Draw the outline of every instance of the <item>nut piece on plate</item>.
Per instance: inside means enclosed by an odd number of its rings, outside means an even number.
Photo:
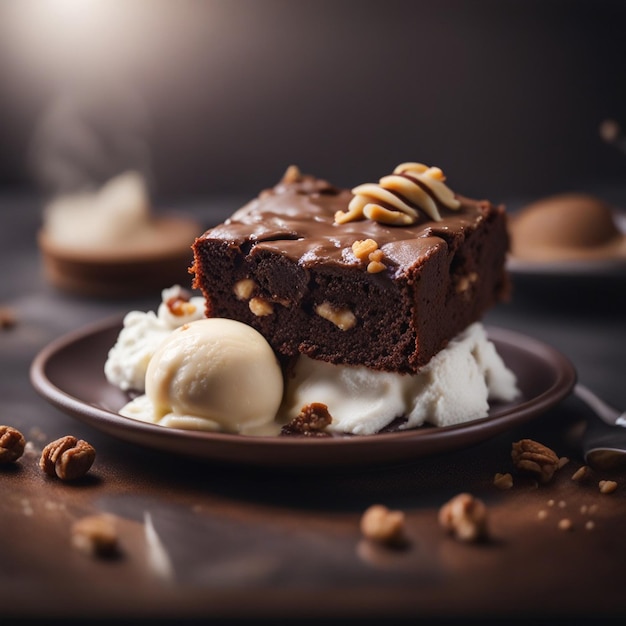
[[[391,546],[396,546],[404,544],[406,540],[404,532],[405,526],[405,514],[401,511],[392,511],[383,505],[377,504],[369,507],[363,514],[360,521],[360,528],[362,533],[365,538],[378,543]]]
[[[0,465],[8,464],[16,461],[23,455],[25,448],[25,439],[22,433],[18,430],[10,426],[0,425]]]
[[[464,542],[478,542],[486,539],[488,535],[488,523],[487,508],[481,500],[468,493],[460,493],[441,507],[438,518],[440,525],[457,539]]]
[[[72,525],[71,534],[71,541],[74,548],[90,556],[106,557],[110,557],[118,554],[118,536],[114,521],[112,516],[104,514],[97,514],[81,518]]]
[[[51,442],[43,449],[39,464],[41,469],[49,476],[56,477],[64,481],[71,481],[82,477],[87,474],[95,459],[96,452],[92,445],[83,440],[79,440],[75,437],[69,435]]]
[[[531,473],[537,476],[540,482],[546,483],[550,481],[556,471],[559,467],[559,458],[553,450],[531,439],[522,439],[512,444],[512,450],[511,454],[514,465],[519,470]]]
[[[331,435],[325,429],[332,421],[332,417],[328,411],[327,405],[322,403],[310,403],[302,408],[299,414],[288,423],[281,428],[281,435],[299,435],[320,437]]]

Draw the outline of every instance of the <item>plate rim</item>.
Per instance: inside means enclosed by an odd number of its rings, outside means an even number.
[[[154,449],[171,450],[167,443],[204,442],[209,446],[220,443],[230,447],[236,445],[238,449],[255,448],[303,450],[315,446],[326,449],[361,448],[373,448],[384,442],[389,445],[415,440],[436,442],[456,431],[473,434],[487,428],[489,435],[479,438],[479,442],[503,432],[511,422],[515,424],[527,421],[541,414],[566,397],[572,390],[577,379],[577,372],[569,358],[548,343],[516,331],[489,324],[484,324],[489,339],[509,345],[518,350],[522,350],[548,363],[555,374],[555,380],[542,393],[502,409],[498,414],[455,425],[423,429],[417,428],[371,435],[351,435],[319,438],[272,436],[254,436],[216,432],[174,429],[127,418],[107,409],[85,402],[60,388],[47,377],[46,368],[53,357],[78,342],[122,326],[125,315],[117,314],[85,325],[61,335],[44,346],[32,360],[29,373],[31,383],[37,393],[56,408],[98,430],[123,440]],[[229,460],[212,454],[202,454],[193,450],[183,455],[210,460]],[[138,440],[143,432],[153,440],[150,445]],[[281,459],[276,459],[276,465],[282,465]],[[103,383],[108,384],[103,374]],[[301,463],[308,464],[304,458]]]

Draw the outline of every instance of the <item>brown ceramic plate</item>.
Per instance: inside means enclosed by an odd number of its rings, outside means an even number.
[[[576,380],[576,372],[569,360],[550,346],[520,334],[488,326],[487,331],[505,362],[517,375],[523,398],[515,403],[493,406],[488,417],[461,425],[440,428],[426,427],[367,436],[354,436],[319,438],[277,437],[259,437],[180,430],[145,423],[121,416],[116,412],[129,400],[124,392],[109,384],[104,375],[104,362],[122,327],[122,318],[115,318],[68,334],[51,343],[38,354],[31,365],[31,379],[34,389],[53,405],[70,415],[114,437],[146,447],[200,459],[272,467],[298,468],[404,462],[426,456],[455,450],[476,444],[543,413],[570,393]]]

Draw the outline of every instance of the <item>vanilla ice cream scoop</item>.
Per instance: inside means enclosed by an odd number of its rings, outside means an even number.
[[[150,402],[154,421],[160,424],[164,418],[169,426],[211,429],[211,423],[217,429],[229,432],[247,433],[273,422],[282,399],[283,391],[283,379],[282,372],[274,352],[263,336],[250,326],[230,319],[211,318],[193,321],[174,330],[155,352],[148,365],[145,378],[146,398],[140,402]]]

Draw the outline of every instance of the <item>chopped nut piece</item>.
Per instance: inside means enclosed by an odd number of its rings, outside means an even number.
[[[538,517],[539,519],[543,519],[547,518],[548,514],[548,512],[544,509],[543,509],[538,512]]]
[[[567,518],[564,518],[559,521],[558,526],[560,530],[568,531],[573,529],[573,524],[571,520]]]
[[[302,177],[301,170],[295,165],[293,164],[288,167],[283,176],[281,182],[286,184],[293,183],[299,181]]]
[[[332,421],[332,417],[328,411],[327,405],[320,403],[313,403],[303,406],[300,413],[287,424],[281,428],[281,434],[288,435],[321,436],[331,436],[324,430]]]
[[[22,433],[18,430],[10,426],[0,425],[0,465],[8,464],[14,462],[20,458],[24,453],[26,442]]]
[[[353,328],[356,324],[356,318],[350,310],[346,308],[336,308],[328,302],[324,302],[315,308],[316,313],[323,318],[331,322],[340,329],[345,331]]]
[[[16,324],[17,318],[16,314],[13,309],[5,306],[0,306],[0,329],[7,329],[12,327]]]
[[[591,471],[589,466],[584,465],[580,467],[574,472],[574,473],[571,478],[575,481],[580,481],[587,477],[590,473],[590,471]]]
[[[592,530],[595,526],[595,524],[593,520],[588,520],[585,524],[585,529],[588,530]]]
[[[456,289],[457,293],[467,292],[470,288],[478,279],[478,275],[475,271],[470,273],[459,277],[456,285]]]
[[[539,479],[543,483],[550,481],[558,467],[559,459],[553,450],[531,439],[523,439],[512,444],[511,457],[517,469],[535,474]]]
[[[236,282],[233,288],[236,297],[240,300],[249,300],[257,284],[250,278],[245,278],[247,279],[242,279]]]
[[[378,244],[375,240],[371,239],[367,239],[365,240],[359,240],[355,241],[352,245],[352,250],[355,256],[360,260],[365,260],[374,252],[378,249]]]
[[[560,508],[565,508],[566,506],[566,502],[563,500],[562,500],[558,502],[559,509]]]
[[[599,483],[599,489],[602,494],[608,494],[613,493],[617,489],[618,485],[617,481],[607,480],[600,480]]]
[[[388,545],[397,545],[405,542],[405,514],[401,511],[393,511],[382,505],[371,505],[363,514],[360,521],[360,528],[364,537],[375,542]]]
[[[165,303],[172,315],[181,317],[182,316],[193,314],[196,310],[196,306],[190,302],[191,297],[191,293],[181,288],[176,295],[168,299]]]
[[[512,488],[513,484],[513,479],[510,473],[501,474],[503,473],[496,473],[493,483],[498,488],[504,490]]]
[[[385,270],[386,266],[382,263],[379,261],[370,261],[372,262],[368,263],[367,270],[368,273],[378,273]]]
[[[476,542],[487,538],[487,510],[483,502],[468,493],[460,493],[441,507],[438,515],[440,525],[459,540],[466,542]]]
[[[558,461],[558,469],[561,469],[570,462],[570,459],[567,457],[560,457]]]
[[[376,249],[376,250],[372,252],[368,255],[368,259],[371,261],[376,261],[381,262],[384,257],[384,252],[380,249]]]
[[[83,518],[77,521],[72,525],[71,534],[71,541],[73,546],[80,551],[90,556],[107,557],[114,556],[118,551],[118,537],[113,517],[109,515],[91,515]]]
[[[259,297],[253,297],[249,303],[249,307],[253,314],[259,317],[270,315],[273,313],[273,307],[271,303]]]
[[[50,443],[43,449],[39,464],[41,469],[48,475],[66,481],[75,480],[84,476],[90,469],[95,459],[95,449],[87,441],[79,440],[73,436],[65,436]]]

